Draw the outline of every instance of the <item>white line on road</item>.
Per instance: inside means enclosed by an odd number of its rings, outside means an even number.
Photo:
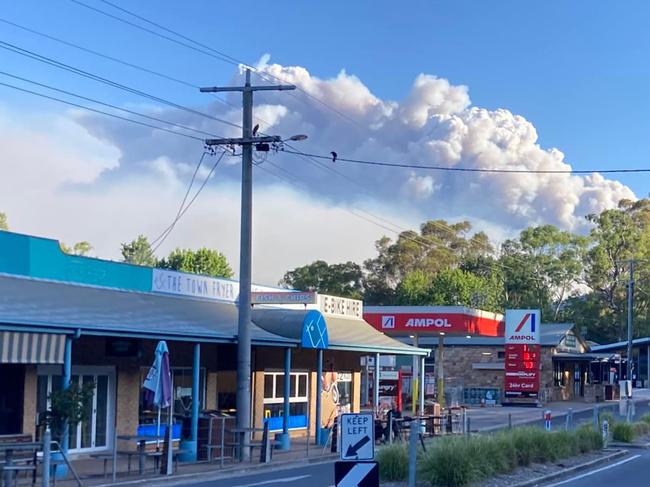
[[[635,455],[625,459],[618,462],[577,476],[555,483],[545,486],[548,487],[554,487],[578,480],[592,475],[621,465],[634,460],[642,456],[640,455]]]
[[[286,483],[293,482],[310,477],[312,475],[302,475],[300,476],[288,477],[268,480],[254,483],[239,485],[234,487],[253,487],[272,484],[279,483]]]

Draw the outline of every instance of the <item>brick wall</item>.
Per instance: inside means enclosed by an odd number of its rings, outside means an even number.
[[[22,430],[23,434],[31,434],[35,439],[36,427],[36,412],[37,390],[37,379],[36,366],[30,365],[25,366],[24,388],[23,409],[23,423]]]
[[[494,387],[503,390],[504,376],[503,368],[495,370],[483,370],[479,368],[474,368],[474,364],[503,364],[504,358],[499,358],[499,352],[504,352],[504,346],[477,346],[465,347],[445,346],[443,363],[445,380],[446,386],[462,386],[466,388],[473,387]]]

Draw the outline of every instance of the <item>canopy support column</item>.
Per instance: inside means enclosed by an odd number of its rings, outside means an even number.
[[[198,449],[198,431],[199,413],[200,399],[199,395],[200,371],[200,357],[201,347],[199,343],[195,343],[194,346],[193,360],[192,377],[192,398],[191,421],[191,440],[187,444],[185,448],[188,452],[186,458],[190,461],[197,461]]]
[[[438,402],[441,408],[445,408],[444,379],[444,371],[443,367],[444,355],[444,334],[440,332],[437,353],[437,358],[435,366],[437,373],[437,394]]]
[[[290,396],[291,374],[291,348],[285,348],[284,373],[284,385],[283,424],[283,431],[279,438],[281,450],[290,450],[289,420],[290,412]]]
[[[65,341],[62,386],[62,390],[69,390],[71,383],[72,342],[73,338],[72,336],[66,336]],[[69,448],[69,425],[67,421],[63,424],[62,438],[57,439],[60,441],[61,449],[64,453],[67,453]]]
[[[419,393],[419,388],[421,385],[419,382],[419,356],[413,354],[412,359],[412,379],[411,383],[412,409],[412,415],[416,416]],[[419,346],[419,338],[417,334],[412,336],[414,348]]]
[[[375,357],[374,379],[373,396],[373,405],[375,410],[375,414],[379,414],[379,383],[380,365],[379,367],[380,359],[380,354],[376,352]]]
[[[420,372],[419,395],[419,414],[421,417],[424,416],[425,402],[425,357],[420,357]]]
[[[322,444],[321,433],[322,425],[321,423],[322,419],[321,404],[322,386],[323,364],[323,352],[322,348],[317,350],[316,393],[315,421],[316,444]]]

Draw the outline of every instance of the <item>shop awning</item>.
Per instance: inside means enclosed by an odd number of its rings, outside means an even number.
[[[84,334],[107,336],[129,336],[146,338],[195,341],[235,342],[237,335],[237,309],[235,304],[183,297],[169,296],[64,283],[0,274],[0,330],[14,330],[18,324],[28,328],[38,327],[55,333],[78,330]],[[256,326],[252,326],[251,333],[253,343],[289,343],[287,339],[270,333]]]
[[[621,355],[610,353],[580,353],[560,352],[553,355],[552,358],[554,361],[558,361],[562,360],[567,361],[585,361],[589,362],[596,361],[600,361],[619,360]]]
[[[370,353],[410,355],[428,355],[428,350],[413,347],[391,338],[376,330],[364,320],[330,315],[323,315],[327,331],[328,343],[327,349],[356,351]],[[253,310],[253,322],[262,329],[301,343],[303,332],[303,325],[307,316],[315,310],[301,310],[257,308]]]
[[[65,335],[61,334],[37,333],[10,331],[0,332],[0,364],[62,364],[64,359]]]

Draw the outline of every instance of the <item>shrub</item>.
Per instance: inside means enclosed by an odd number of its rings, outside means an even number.
[[[626,423],[614,423],[611,428],[612,437],[615,441],[619,441],[629,443],[633,441],[634,435],[634,429],[632,424]]]
[[[647,413],[642,416],[641,415],[640,421],[646,423],[650,424],[650,413]]]
[[[400,445],[394,444],[380,449],[377,454],[377,460],[379,464],[379,471],[381,479],[388,481],[402,481],[407,479],[408,475],[408,451],[406,445]]]
[[[635,437],[637,436],[641,436],[646,435],[650,432],[650,424],[644,421],[640,421],[638,422],[632,423],[633,432]]]
[[[473,482],[481,480],[481,473],[475,462],[476,458],[469,447],[471,440],[456,438],[446,438],[437,442],[423,457],[420,463],[421,478],[433,485],[456,487],[464,486]]]
[[[595,431],[591,425],[584,425],[577,429],[576,433],[576,437],[579,451],[582,453],[587,453],[593,451],[599,450],[603,448],[603,440],[601,434],[597,431]]]

